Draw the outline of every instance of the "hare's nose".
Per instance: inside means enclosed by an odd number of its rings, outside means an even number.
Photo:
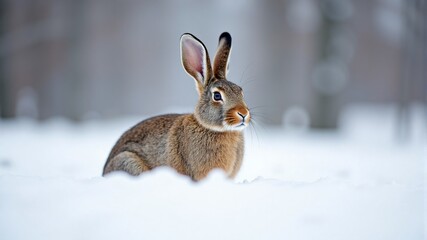
[[[244,120],[246,119],[244,118],[248,115],[247,114],[243,114],[239,112],[236,113]]]
[[[240,117],[242,122],[248,122],[250,119],[250,115],[249,111],[246,107],[242,106],[239,107],[235,109],[235,114],[239,116]]]
[[[244,111],[237,111],[237,114],[241,117],[243,122],[246,120],[248,120],[249,116],[249,111],[245,109]]]

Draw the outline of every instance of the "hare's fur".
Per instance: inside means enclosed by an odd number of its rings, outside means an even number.
[[[224,170],[229,177],[234,177],[238,172],[242,163],[244,151],[244,139],[242,130],[250,121],[249,111],[244,102],[241,88],[225,79],[229,55],[231,48],[231,38],[228,33],[223,33],[220,37],[219,45],[212,69],[207,51],[202,42],[190,34],[184,34],[181,40],[181,52],[183,65],[188,74],[196,80],[196,86],[199,93],[199,101],[193,114],[171,114],[158,116],[146,119],[125,132],[117,142],[111,151],[104,167],[103,176],[113,171],[124,171],[132,175],[138,175],[159,166],[170,166],[180,173],[189,176],[195,181],[203,179],[213,169],[218,168]],[[219,94],[223,98],[218,101],[212,98],[214,93]]]
[[[109,159],[104,170],[104,174],[118,169],[123,170],[133,175],[137,175],[158,166],[169,166],[177,170],[179,173],[190,176],[193,180],[199,180],[205,177],[209,171],[215,168],[223,169],[230,177],[234,177],[240,168],[243,157],[244,144],[242,132],[235,131],[223,132],[218,132],[207,129],[199,124],[192,114],[185,115],[164,115],[151,118],[140,123],[123,134],[123,135],[112,150]],[[205,148],[201,152],[200,148]]]

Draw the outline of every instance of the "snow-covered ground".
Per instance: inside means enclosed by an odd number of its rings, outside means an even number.
[[[425,163],[427,154],[426,115],[420,108],[412,114],[410,137],[404,141],[396,138],[395,108],[353,107],[343,115],[341,131],[335,132],[297,132],[276,128],[257,128],[257,136],[247,129],[247,141],[244,165],[235,181],[226,180],[220,171],[215,171],[204,181],[195,183],[167,168],[162,168],[135,178],[122,174],[116,174],[106,178],[100,177],[103,165],[111,147],[123,131],[141,119],[131,118],[111,121],[90,121],[80,124],[73,124],[63,120],[54,120],[43,123],[22,120],[0,122],[0,239],[259,239],[365,239],[421,239],[426,239],[426,179],[427,167]]]

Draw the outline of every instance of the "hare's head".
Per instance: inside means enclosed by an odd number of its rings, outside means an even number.
[[[218,49],[214,58],[213,67],[211,67],[210,59],[206,48],[202,42],[191,34],[187,33],[182,35],[180,43],[182,64],[187,73],[194,78],[199,95],[199,101],[195,110],[195,116],[201,125],[209,129],[216,131],[227,131],[242,130],[249,124],[251,116],[249,110],[244,101],[243,96],[243,92],[241,87],[227,80],[228,63],[231,49],[231,37],[229,33],[225,32],[220,35],[219,40]]]

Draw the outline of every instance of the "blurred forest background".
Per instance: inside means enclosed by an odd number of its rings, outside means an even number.
[[[191,112],[198,98],[193,81],[182,69],[180,61],[179,40],[182,33],[192,32],[205,43],[212,58],[215,52],[219,35],[224,31],[230,32],[233,38],[233,50],[231,55],[229,80],[243,86],[248,104],[262,116],[259,120],[268,125],[290,124],[332,129],[339,127],[339,114],[350,104],[392,105],[399,109],[396,116],[403,125],[407,118],[410,106],[416,104],[426,107],[427,83],[427,3],[423,0],[275,0],[268,1],[242,0],[197,1],[193,0],[169,1],[59,0],[2,0],[0,5],[0,118],[26,117],[41,120],[60,117],[76,120],[116,118],[133,115],[154,115],[171,111]]]

